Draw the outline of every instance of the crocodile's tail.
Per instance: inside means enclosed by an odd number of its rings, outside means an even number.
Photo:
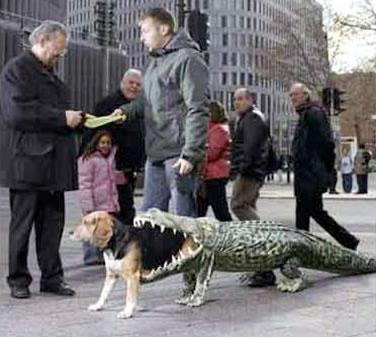
[[[345,248],[312,234],[306,233],[306,248],[312,253],[303,257],[303,267],[335,273],[347,275],[370,273],[376,272],[376,262],[375,258],[367,254],[355,251]]]

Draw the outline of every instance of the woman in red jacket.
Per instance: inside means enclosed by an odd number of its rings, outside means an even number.
[[[201,181],[197,193],[197,198],[198,216],[202,217],[206,215],[209,206],[211,206],[216,218],[221,221],[231,221],[232,219],[229,210],[226,197],[226,185],[229,178],[230,170],[231,146],[231,137],[228,122],[228,115],[223,105],[217,101],[212,101],[209,106],[210,118],[208,136],[208,145],[206,157],[202,165],[201,176]]]

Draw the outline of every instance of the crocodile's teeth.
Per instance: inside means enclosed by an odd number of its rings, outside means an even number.
[[[174,235],[175,235],[177,231],[174,227],[173,230]]]
[[[155,228],[155,223],[152,222],[150,223],[152,228]]]
[[[165,229],[165,227],[161,225],[160,228],[160,232],[163,233]]]
[[[179,253],[179,257],[182,259],[186,258],[185,257],[184,253],[180,250]]]
[[[175,264],[177,263],[177,258],[176,260],[175,256],[172,256],[172,263]]]
[[[184,238],[187,238],[187,235],[184,231],[183,236],[184,234]]]
[[[193,239],[195,243],[199,243],[199,241],[197,237],[193,236]]]
[[[168,265],[168,261],[165,261],[163,267],[164,268],[166,268]]]

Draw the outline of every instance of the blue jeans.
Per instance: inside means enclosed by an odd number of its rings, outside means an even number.
[[[151,208],[157,208],[163,211],[169,211],[169,201],[170,203],[170,209],[172,213],[183,216],[196,217],[196,208],[194,196],[195,187],[196,187],[197,174],[195,172],[185,176],[180,176],[172,166],[179,158],[171,158],[153,165],[149,160],[146,161],[145,168],[143,200],[141,211],[145,211]]]
[[[343,189],[345,193],[350,193],[352,190],[352,173],[348,173],[350,174],[342,174],[343,184]]]

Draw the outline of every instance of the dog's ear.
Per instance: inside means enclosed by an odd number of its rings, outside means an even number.
[[[94,230],[91,242],[94,246],[102,248],[106,247],[106,246],[110,240],[113,234],[113,222],[110,215],[107,215],[107,217],[98,217],[96,221],[97,221],[97,225],[95,229]]]

